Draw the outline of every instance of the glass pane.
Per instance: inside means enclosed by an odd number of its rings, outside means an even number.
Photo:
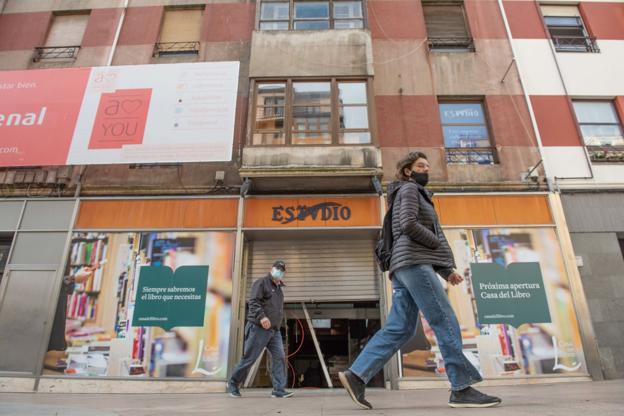
[[[559,37],[568,38],[568,37],[575,38],[584,38],[585,34],[582,28],[574,27],[570,28],[566,27],[562,27],[552,28],[552,27],[548,29],[553,38]]]
[[[281,2],[279,3],[262,3],[261,8],[261,20],[289,20],[289,3],[285,2]]]
[[[326,21],[294,21],[294,30],[322,30],[329,29],[329,21],[325,20]]]
[[[329,18],[329,2],[295,2],[295,18],[300,19],[312,19]]]
[[[359,1],[352,1],[348,2],[334,2],[334,18],[362,18],[362,3]]]
[[[331,124],[331,107],[293,107],[293,132],[300,131],[329,131]]]
[[[329,82],[293,82],[294,102],[293,100],[294,105],[304,105],[308,106],[327,105],[331,105],[331,87]]]
[[[580,123],[619,123],[619,121],[612,103],[607,101],[599,102],[578,101],[574,101],[573,104],[577,118]]]
[[[368,129],[368,120],[367,107],[341,107],[340,110],[340,128]]]
[[[548,16],[544,18],[547,26],[578,26],[582,27],[582,24],[579,17],[562,17]]]
[[[371,143],[371,137],[370,132],[344,132],[339,135],[339,143],[344,144],[366,144]]]
[[[586,146],[624,146],[624,138],[622,134],[622,131],[618,125],[582,125],[581,129]]]
[[[284,125],[284,116],[285,112],[284,107],[257,107],[255,129],[259,130],[266,129],[274,130],[278,129],[282,129]]]
[[[258,84],[256,88],[257,89],[256,102],[256,106],[279,105],[284,105],[285,101],[285,91],[286,85],[282,83],[277,84]]]
[[[470,103],[453,103],[441,104],[439,105],[442,124],[476,123],[484,123],[483,107],[481,103]]]
[[[261,22],[260,25],[260,30],[287,30],[289,29],[288,22],[286,21],[284,22]]]
[[[292,135],[292,144],[296,145],[311,144],[332,144],[331,133],[313,132],[309,132],[307,133],[297,133]]]
[[[485,126],[444,126],[443,129],[445,146],[450,148],[461,147],[489,147],[490,145],[487,130]]]
[[[352,82],[348,83],[338,83],[339,93],[339,104],[367,104],[367,99],[366,82]]]
[[[283,132],[270,132],[266,133],[257,133],[253,134],[253,139],[252,141],[253,145],[281,145],[285,144],[285,136]]]
[[[359,29],[363,28],[363,20],[337,20],[335,21],[334,22],[334,28],[337,29]]]

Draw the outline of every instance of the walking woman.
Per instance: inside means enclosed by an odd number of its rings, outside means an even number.
[[[397,180],[388,186],[388,199],[393,202],[392,217],[393,246],[389,272],[393,288],[392,307],[384,327],[372,338],[348,370],[339,374],[341,382],[355,403],[366,409],[372,409],[372,405],[365,399],[365,385],[414,334],[418,315],[420,310],[435,333],[452,391],[448,405],[452,407],[492,407],[500,404],[502,399],[484,394],[469,386],[482,380],[478,371],[463,354],[461,333],[457,319],[437,275],[441,275],[451,286],[463,282],[463,277],[454,271],[455,265],[454,259],[435,212],[430,192],[425,189],[428,182],[429,163],[425,154],[420,152],[412,152],[397,164]]]

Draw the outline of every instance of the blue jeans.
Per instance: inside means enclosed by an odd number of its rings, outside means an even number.
[[[478,371],[463,354],[461,333],[457,319],[439,280],[431,265],[413,265],[396,270],[393,274],[393,294],[391,310],[383,328],[370,340],[349,369],[366,383],[381,370],[387,361],[414,335],[418,316],[420,310],[435,333],[444,362],[446,371],[452,390],[460,390],[483,380]]]
[[[265,347],[266,347],[271,355],[272,371],[272,382],[274,391],[284,391],[286,383],[285,362],[285,356],[281,333],[279,329],[273,328],[268,330],[247,321],[245,328],[245,337],[243,358],[235,367],[230,378],[231,383],[238,386],[243,382],[247,375],[249,369],[259,357]]]

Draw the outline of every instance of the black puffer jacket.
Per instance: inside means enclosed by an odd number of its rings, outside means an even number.
[[[455,267],[454,257],[442,230],[431,199],[432,194],[416,182],[410,181],[397,181],[390,184],[388,188],[389,201],[393,201],[392,221],[393,237],[394,241],[390,266],[390,276],[396,270],[407,266],[419,264],[430,264],[446,280]]]

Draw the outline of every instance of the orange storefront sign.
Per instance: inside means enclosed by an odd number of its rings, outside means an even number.
[[[244,227],[251,228],[294,228],[317,227],[351,227],[380,226],[379,198],[373,197],[337,197],[309,198],[250,198],[245,201]]]

